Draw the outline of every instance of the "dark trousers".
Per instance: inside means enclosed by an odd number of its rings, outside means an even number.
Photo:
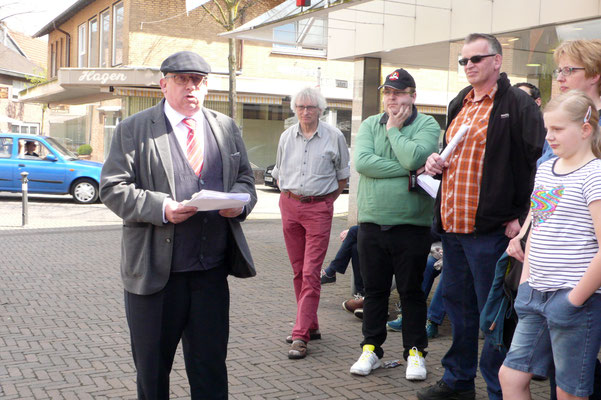
[[[355,225],[350,227],[346,237],[342,243],[334,259],[330,263],[326,271],[327,275],[331,276],[335,273],[339,273],[344,274],[348,266],[350,260],[352,264],[355,292],[363,295],[364,293],[363,281],[361,275],[359,257],[357,247],[357,242],[358,226]]]
[[[480,312],[486,302],[493,280],[497,261],[507,247],[509,240],[504,234],[504,228],[491,233],[481,234],[462,234],[446,233],[442,235],[444,275],[442,282],[443,305],[452,324],[453,341],[450,348],[442,360],[442,364],[445,368],[443,379],[445,383],[455,390],[464,390],[473,389],[478,363],[478,337]],[[498,371],[504,359],[504,353],[497,350],[486,335],[480,359],[480,370],[486,383],[490,400],[501,400],[502,395],[498,377]]]
[[[363,278],[365,291],[363,323],[363,333],[364,339],[361,345],[369,344],[375,346],[375,353],[381,359],[383,355],[382,345],[387,338],[386,325],[388,313],[388,304],[392,279],[394,274],[403,312],[402,333],[405,359],[410,349],[416,347],[425,354],[424,350],[428,344],[425,328],[427,307],[425,295],[421,287],[425,267],[431,244],[430,228],[410,225],[397,225],[383,231],[379,225],[368,223],[361,223],[358,235],[358,246],[361,274]]]
[[[167,284],[160,292],[150,295],[136,295],[125,291],[126,316],[130,330],[132,351],[137,374],[138,399],[169,399],[169,376],[177,346],[181,337],[187,375],[189,381],[192,399],[228,399],[228,389],[226,360],[229,331],[229,292],[226,268],[221,267],[205,271],[178,273],[171,274]]]

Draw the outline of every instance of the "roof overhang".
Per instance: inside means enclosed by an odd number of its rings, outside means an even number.
[[[0,75],[4,75],[22,78],[27,78],[31,77],[38,78],[42,78],[42,76],[34,74],[30,74],[22,72],[0,68]]]
[[[56,17],[42,28],[36,33],[32,37],[36,38],[39,37],[44,36],[55,30],[70,19],[79,11],[96,0],[78,0],[67,9]]]
[[[302,7],[296,6],[296,0],[286,0],[281,4],[234,30],[219,34],[219,36],[248,40],[282,44],[293,44],[302,45],[303,37],[302,33],[294,41],[286,40],[282,40],[274,37],[273,29],[296,21],[311,20],[308,22],[309,28],[315,19],[321,19],[327,21],[327,15],[332,11],[340,10],[351,6],[360,4],[372,0],[315,0],[313,5],[306,7]]]
[[[67,104],[71,105],[91,103],[115,97],[115,88],[158,88],[162,74],[158,68],[146,67],[133,68],[63,68],[59,70],[57,79],[24,90],[19,93],[19,100],[26,103],[59,104]]]

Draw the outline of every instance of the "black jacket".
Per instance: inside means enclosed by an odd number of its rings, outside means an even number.
[[[541,154],[545,136],[545,130],[541,112],[529,95],[520,89],[512,87],[505,73],[501,73],[497,83],[498,87],[489,119],[479,201],[476,214],[475,232],[491,232],[501,227],[503,223],[519,218],[523,218],[527,215],[535,172],[536,161]],[[463,107],[463,99],[473,87],[469,86],[464,89],[449,103],[447,131],[450,124]],[[443,232],[440,213],[440,189],[436,200],[434,225],[439,232]],[[446,131],[444,143],[446,147]]]

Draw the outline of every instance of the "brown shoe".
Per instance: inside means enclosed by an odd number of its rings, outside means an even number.
[[[356,309],[358,309],[363,308],[364,298],[364,297],[359,295],[355,295],[353,299],[348,300],[342,303],[342,308],[351,313],[354,313]]]
[[[307,353],[307,343],[302,340],[294,340],[291,345],[290,349],[288,353],[288,358],[291,359],[301,359],[306,357]]]
[[[315,330],[311,330],[309,331],[310,335],[310,340],[318,340],[322,338],[320,331],[317,329]],[[292,336],[287,336],[286,341],[286,342],[290,344],[293,343],[293,339]]]

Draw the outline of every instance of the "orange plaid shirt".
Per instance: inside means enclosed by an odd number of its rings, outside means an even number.
[[[470,233],[474,232],[476,213],[479,201],[479,197],[487,135],[488,122],[497,90],[497,84],[480,100],[475,102],[473,89],[464,97],[462,109],[450,124],[446,137],[448,144],[463,124],[471,126],[448,159],[449,167],[444,171],[442,179],[441,204],[441,213],[442,227],[446,232],[461,233]]]

